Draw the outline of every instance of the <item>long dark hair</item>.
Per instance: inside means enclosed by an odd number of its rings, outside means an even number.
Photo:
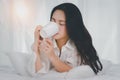
[[[92,39],[89,33],[85,27],[83,22],[81,12],[79,10],[74,4],[70,3],[65,3],[61,4],[52,9],[50,20],[51,20],[52,17],[54,12],[57,10],[61,10],[64,11],[66,18],[66,24],[67,32],[69,37],[74,43],[81,58],[81,64],[89,65],[95,73],[96,75],[99,71],[103,70],[101,69],[103,68],[98,56],[96,51],[92,43]]]

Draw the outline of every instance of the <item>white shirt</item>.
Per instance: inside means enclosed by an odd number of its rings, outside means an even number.
[[[53,40],[54,49],[55,53],[60,59],[60,60],[69,65],[73,67],[75,67],[79,65],[80,65],[81,61],[79,60],[81,60],[79,54],[78,56],[78,52],[74,44],[71,40],[68,40],[66,44],[63,46],[62,45],[61,52],[59,49],[57,45],[55,40]],[[44,57],[46,56],[42,53],[40,54],[42,65],[44,66],[36,73],[46,73],[50,70],[52,66],[51,63],[47,57]],[[34,52],[31,57],[29,62],[28,63],[28,69],[29,73],[33,75],[36,74],[35,71],[35,66],[36,56]]]

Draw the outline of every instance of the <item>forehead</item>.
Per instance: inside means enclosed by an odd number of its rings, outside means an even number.
[[[65,16],[64,11],[60,10],[56,10],[53,14],[52,18],[59,20],[65,20]]]

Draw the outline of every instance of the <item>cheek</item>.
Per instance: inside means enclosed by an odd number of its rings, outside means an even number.
[[[60,28],[59,34],[60,32],[61,36],[66,36],[67,34],[66,28],[64,27]]]
[[[66,30],[65,28],[59,28],[59,30],[58,34],[57,34],[52,38],[56,39],[64,37],[67,35]]]
[[[65,28],[63,27],[59,27],[59,32],[57,33],[61,34],[65,33]]]

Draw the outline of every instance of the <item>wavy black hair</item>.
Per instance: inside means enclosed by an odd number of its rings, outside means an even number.
[[[59,6],[54,7],[51,13],[50,19],[50,21],[52,17],[54,12],[57,10],[61,10],[65,13],[66,19],[66,23],[67,33],[69,37],[74,43],[81,58],[81,64],[89,65],[91,67],[95,74],[96,74],[100,71],[101,71],[103,67],[100,61],[95,48],[94,47],[92,43],[92,39],[89,33],[85,27],[84,23],[83,22],[82,16],[80,11],[74,4],[70,3],[63,3],[61,4],[57,5]]]

